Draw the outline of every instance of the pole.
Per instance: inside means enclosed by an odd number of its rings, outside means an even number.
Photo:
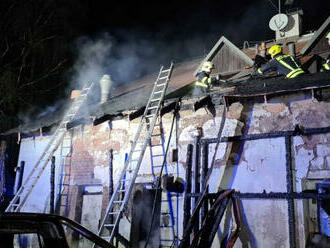
[[[198,134],[195,138],[194,144],[195,148],[195,152],[194,174],[194,191],[192,191],[196,194],[199,194],[200,192],[200,138],[201,136],[200,131],[200,127],[199,130]],[[199,229],[199,219],[198,217],[195,223],[194,230],[195,234]],[[197,197],[194,197],[193,200],[193,205],[192,207],[194,210],[197,203]]]
[[[183,229],[185,230],[191,216],[190,210],[191,212],[191,187],[192,167],[192,159],[193,145],[191,144],[189,144],[187,148],[186,170],[186,186],[184,198],[184,210],[183,225]],[[188,245],[190,242],[188,239],[187,241]]]
[[[113,184],[114,186],[113,179],[113,149],[110,149],[109,154],[109,199],[110,199],[113,193]]]
[[[55,189],[55,156],[53,156],[51,160],[51,165],[50,182],[50,214],[54,214],[55,212],[54,208],[54,204],[55,200],[54,201]]]
[[[202,152],[202,172],[201,176],[202,186],[202,190],[203,192],[206,186],[206,177],[208,170],[208,145],[207,143],[203,143]],[[201,212],[201,220],[203,223],[203,220],[205,217],[208,211],[208,201],[205,201],[202,207]],[[208,194],[208,189],[207,192]]]
[[[114,189],[113,176],[113,149],[110,149],[109,154],[109,198],[110,200],[113,194]],[[110,223],[113,223],[113,216],[110,216]]]
[[[294,192],[293,187],[293,181],[292,164],[291,143],[291,138],[292,137],[289,136],[285,137],[286,155],[286,171],[287,191],[290,195]],[[296,246],[296,242],[295,221],[295,215],[294,200],[292,199],[288,199],[288,214],[289,234],[290,248],[295,248]]]

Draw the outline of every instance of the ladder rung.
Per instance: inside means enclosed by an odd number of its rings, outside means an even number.
[[[154,92],[154,94],[159,94],[163,92],[163,90],[159,91]]]
[[[154,117],[155,115],[156,114],[152,114],[144,116],[147,118]]]
[[[104,227],[110,227],[112,228],[116,225],[112,224],[104,224]]]
[[[162,99],[160,98],[154,98],[156,99],[152,99],[150,102],[160,101]]]
[[[156,155],[152,155],[152,157],[164,157],[164,154],[158,154]]]
[[[107,214],[111,215],[115,215],[120,213],[120,211],[116,212],[110,212]]]
[[[162,73],[169,72],[171,70],[169,69],[165,69],[167,70],[162,70],[161,74]]]
[[[126,192],[128,190],[124,189],[121,189],[117,191],[121,193],[123,192]]]
[[[159,107],[157,106],[151,106],[153,107],[148,107],[148,110],[157,109]]]
[[[118,203],[122,203],[124,201],[114,201],[112,202],[117,204]]]
[[[167,79],[169,77],[167,76],[163,76],[165,77],[160,77],[159,80]]]
[[[166,85],[166,83],[161,83],[163,84],[158,84],[157,87],[160,87]]]

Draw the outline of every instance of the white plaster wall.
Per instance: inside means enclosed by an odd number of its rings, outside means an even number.
[[[45,212],[45,210],[49,211],[50,180],[50,163],[48,163],[40,177],[28,198],[24,206],[21,211],[24,212]],[[52,136],[42,136],[44,137],[39,137],[22,139],[21,142],[19,156],[18,161],[18,165],[23,161],[25,161],[25,165],[22,184],[22,186],[30,173],[44,151],[48,143]],[[55,194],[57,194],[58,190],[57,188],[59,179],[58,177],[61,172],[60,162],[59,155],[60,149],[58,149],[54,155],[56,157],[55,164],[56,171],[55,180]]]
[[[289,247],[289,234],[288,221],[287,200],[242,200],[243,210],[243,227],[239,238],[234,247],[268,247],[285,248]],[[243,246],[242,244],[250,243],[252,246]]]
[[[282,192],[286,191],[286,167],[284,138],[278,138],[274,139],[267,139],[248,141],[244,143],[244,153],[234,173],[231,188],[244,192],[255,192],[260,193],[265,190],[267,192]]]
[[[286,192],[286,175],[285,138],[280,138],[247,141],[242,144],[243,148],[241,154],[233,154],[233,158],[239,157],[232,166],[228,166],[226,155],[226,150],[230,149],[231,143],[220,143],[216,156],[216,165],[210,179],[210,192],[217,192],[220,183],[241,192]],[[251,247],[288,247],[287,204],[286,200],[250,200],[242,200],[244,210],[245,232],[249,232],[255,245]],[[255,133],[274,132],[284,130],[293,130],[295,124],[303,123],[308,127],[328,126],[327,115],[318,113],[318,103],[309,100],[302,103],[292,103],[290,110],[288,105],[279,102],[271,104],[255,104],[249,114],[248,119],[249,128],[248,133]],[[320,137],[313,136],[309,138],[297,136],[293,138],[292,145],[295,179],[295,188],[299,193],[302,189],[302,180],[309,174],[315,178],[329,173],[330,163],[330,139],[329,135],[320,135]],[[204,138],[216,138],[222,117],[210,118],[204,110],[200,109],[195,113],[191,111],[182,112],[178,123],[180,131],[179,136],[175,137],[175,126],[170,144],[169,152],[176,147],[176,138],[178,142],[179,156],[179,176],[185,178],[185,169],[187,150],[187,144],[194,144],[194,139],[197,134],[197,127],[202,125]],[[19,161],[24,160],[30,164],[38,159],[46,144],[47,136],[38,140],[26,139],[22,141],[21,150]],[[140,120],[129,121],[125,120],[113,121],[111,140],[120,141],[126,139],[126,134],[132,142]],[[114,151],[114,183],[117,183],[125,161],[125,154],[130,151],[131,142],[121,143],[120,150]],[[49,191],[49,176],[41,178],[43,185],[38,187],[38,194],[33,196],[29,205],[31,209],[42,209],[45,204],[46,196]],[[105,155],[94,151],[95,159],[102,157],[93,170],[95,178],[100,179],[103,185],[107,186],[109,181],[108,167]],[[136,182],[152,182],[149,148],[147,148]],[[226,118],[223,136],[229,136],[240,135],[244,123],[234,118]],[[300,247],[303,247],[304,241],[303,210],[301,201],[297,201],[297,225],[299,236]],[[166,139],[165,145],[168,141],[172,118],[172,114],[168,114],[163,117],[164,130]],[[183,206],[183,198],[181,197],[179,203],[180,238],[182,234]],[[321,123],[310,122],[308,118],[313,119],[312,113],[320,114]],[[171,163],[169,153],[167,159],[170,173],[176,169],[176,163]],[[98,132],[104,132],[104,139],[109,139],[109,131],[105,125]],[[211,144],[209,148],[209,164],[212,160],[215,144]],[[330,103],[321,103],[321,110],[327,110]],[[240,107],[237,103],[236,112],[232,116],[239,116]],[[26,165],[24,176],[26,177],[29,165]],[[242,247],[240,240],[235,247]],[[126,221],[121,221],[121,226],[125,226]],[[115,132],[124,129],[128,132]],[[194,119],[187,122],[185,118]],[[217,109],[219,116],[222,112]],[[96,149],[91,146],[90,150]],[[126,235],[129,230],[125,230]],[[105,146],[109,144],[104,142]],[[49,175],[49,172],[43,173]]]
[[[246,141],[243,145],[244,150],[241,155],[238,165],[230,166],[223,166],[214,169],[210,181],[210,188],[211,192],[216,192],[220,184],[221,180],[228,181],[221,188],[225,185],[238,191],[245,192],[261,193],[265,190],[267,192],[282,192],[286,191],[286,168],[284,138],[277,138],[275,139],[269,139]],[[219,147],[216,159],[223,157],[226,149],[226,146],[223,142]],[[213,154],[209,154],[209,164],[211,161]],[[214,144],[210,150],[214,150]],[[273,180],[275,175],[276,180]]]

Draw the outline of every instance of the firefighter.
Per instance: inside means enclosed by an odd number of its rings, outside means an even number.
[[[217,78],[212,78],[211,79],[210,74],[213,68],[214,70],[214,65],[212,62],[208,61],[207,61],[203,63],[201,70],[202,71],[197,74],[197,81],[195,82],[194,93],[194,94],[198,95],[208,93],[213,83],[217,82]]]
[[[322,72],[325,71],[330,71],[330,55],[328,55],[327,59],[322,59],[322,66],[321,70]],[[330,47],[330,33],[329,31],[326,37],[328,39],[328,43]]]
[[[252,76],[258,76],[262,75],[266,72],[271,71],[275,71],[279,74],[277,75],[282,75],[289,79],[294,78],[304,73],[303,69],[299,66],[299,64],[293,56],[284,54],[283,55],[281,46],[280,46],[276,44],[269,48],[268,54],[270,54],[272,58],[269,62],[263,65],[259,68],[253,73],[252,72]]]

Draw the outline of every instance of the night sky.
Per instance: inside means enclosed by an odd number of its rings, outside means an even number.
[[[168,1],[115,1],[75,1],[67,1],[62,7],[68,14],[68,23],[77,32],[73,35],[83,35],[94,36],[104,32],[114,35],[119,42],[126,41],[134,41],[142,39],[157,43],[162,41],[174,46],[184,47],[190,43],[199,46],[199,51],[185,51],[187,56],[199,55],[214,45],[218,38],[223,35],[240,47],[245,40],[252,41],[266,40],[274,38],[274,34],[267,25],[271,17],[278,13],[278,0],[249,0],[196,1],[192,0]],[[281,13],[299,7],[304,10],[303,23],[304,32],[318,28],[330,14],[330,4],[325,0],[281,0]],[[289,2],[293,4],[284,4]]]
[[[174,1],[134,1],[130,2],[122,1],[81,1],[75,0],[62,6],[63,10],[67,12],[67,22],[72,28],[74,37],[84,35],[94,40],[106,33],[111,36],[112,48],[111,56],[119,59],[131,55],[136,56],[139,63],[145,63],[147,67],[138,69],[139,73],[126,75],[117,75],[120,69],[114,70],[110,69],[116,80],[124,82],[137,78],[148,72],[157,70],[160,64],[167,64],[170,60],[181,61],[206,55],[223,34],[238,47],[242,47],[244,41],[253,42],[273,39],[275,35],[268,27],[268,23],[271,17],[278,13],[278,0],[260,0],[250,1],[246,0],[200,1],[188,0]],[[326,0],[295,0],[281,0],[281,13],[299,7],[304,10],[303,24],[304,32],[317,29],[326,19],[330,13],[330,7]],[[132,53],[125,54],[128,50]]]
[[[148,74],[158,71],[161,65],[169,65],[170,61],[181,62],[206,55],[218,40],[223,35],[240,48],[245,40],[253,44],[258,41],[274,39],[275,35],[267,26],[271,17],[278,13],[278,0],[261,0],[249,1],[245,0],[199,1],[195,0],[153,1],[53,0],[0,0],[0,130],[17,125],[17,117],[20,123],[29,121],[28,115],[33,116],[47,106],[55,110],[62,104],[60,100],[68,98],[72,89],[78,88],[87,81],[98,81],[103,74],[111,74],[115,88]],[[281,13],[299,7],[303,9],[303,33],[318,29],[330,14],[330,7],[327,0],[281,0]]]

